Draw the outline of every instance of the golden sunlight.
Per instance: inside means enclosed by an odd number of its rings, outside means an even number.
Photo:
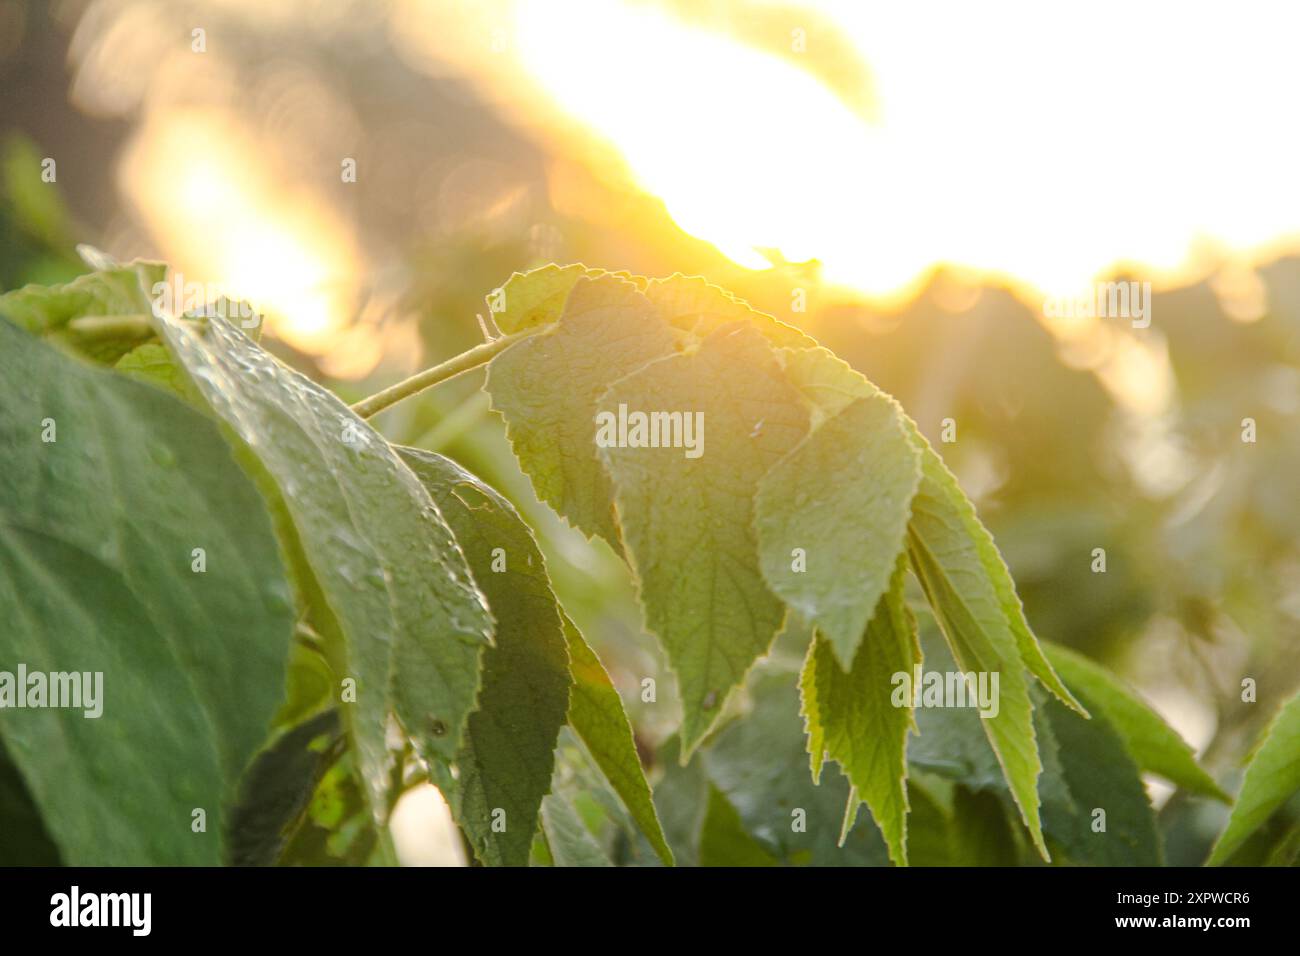
[[[824,279],[883,299],[904,293],[938,263],[971,270],[977,278],[1011,281],[1029,301],[1076,293],[1120,267],[1163,287],[1201,279],[1225,260],[1252,262],[1300,247],[1300,190],[1293,172],[1300,155],[1300,128],[1285,120],[1300,68],[1289,50],[1300,23],[1298,8],[1247,2],[1216,10],[1183,3],[1046,5],[1022,2],[876,5],[833,1],[789,6],[790,43],[798,44],[801,9],[831,20],[864,61],[872,79],[870,119],[789,56],[748,45],[712,25],[684,21],[665,8],[604,0],[556,6],[536,0],[518,0],[513,7],[514,41],[527,82],[540,87],[555,107],[615,147],[640,187],[662,198],[677,224],[744,266],[762,267],[772,258],[821,261]]]
[[[264,167],[247,160],[254,146],[226,116],[212,111],[169,111],[150,118],[122,165],[122,185],[187,281],[202,283],[231,298],[245,299],[265,314],[276,335],[294,347],[316,355],[330,350],[349,323],[349,306],[356,280],[350,233],[307,197],[297,201],[258,171]]]

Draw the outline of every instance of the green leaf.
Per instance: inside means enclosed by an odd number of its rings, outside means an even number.
[[[7,710],[1,726],[11,758],[21,771],[68,863],[78,865],[216,863],[226,804],[251,757],[259,749],[283,697],[292,618],[289,589],[265,505],[210,421],[167,394],[65,357],[7,322],[0,323],[0,526],[0,662],[34,672],[102,672],[103,716],[91,719],[72,709]],[[193,809],[206,810],[206,834],[191,831]]]
[[[541,809],[542,824],[553,865],[565,867],[608,867],[613,865],[566,796],[551,794],[544,798]]]
[[[703,763],[709,778],[736,810],[747,832],[782,863],[789,865],[883,866],[888,864],[887,850],[876,828],[862,821],[842,832],[855,803],[848,780],[836,767],[825,768],[818,785],[806,774],[807,756],[799,719],[799,695],[786,674],[758,673],[750,686],[753,707],[746,715],[723,726],[694,763]],[[657,798],[665,787],[662,781],[656,791]]]
[[[287,693],[275,721],[278,730],[301,723],[319,712],[333,707],[337,699],[335,677],[323,656],[320,647],[321,637],[301,620],[296,627],[295,639],[288,662]]]
[[[829,642],[819,635],[810,646],[802,684],[805,721],[810,730],[810,750],[813,754],[814,780],[820,776],[821,750],[840,765],[854,789],[854,800],[866,803],[889,848],[890,857],[898,866],[907,864],[906,744],[908,732],[913,727],[911,698],[895,707],[893,674],[911,674],[922,658],[914,620],[904,598],[906,558],[898,560],[889,589],[881,599],[848,673],[841,670]]]
[[[1000,763],[989,742],[978,709],[921,707],[913,710],[918,733],[908,742],[908,761],[917,769],[964,784],[972,789],[1006,789],[1007,783]],[[958,669],[951,652],[931,615],[922,609],[919,614],[922,655],[928,672],[948,673]]]
[[[908,528],[908,549],[914,569],[962,671],[999,672],[1001,701],[998,716],[981,721],[1036,845],[1044,855],[1035,784],[1041,767],[1033,736],[1032,709],[1023,672],[1026,667],[1063,700],[1078,707],[1047,662],[1026,623],[1009,574],[991,538],[953,476],[910,419],[904,418],[904,425],[921,458],[921,480],[911,503],[912,516]],[[873,386],[830,352],[820,349],[781,350],[787,376],[824,417],[833,418],[857,400],[877,393]]]
[[[1047,643],[1043,646],[1054,668],[1078,695],[1087,695],[1090,710],[1098,710],[1107,718],[1140,768],[1159,775],[1190,792],[1212,797],[1228,802],[1232,801],[1197,762],[1192,750],[1167,723],[1119,678],[1098,664],[1064,647]]]
[[[818,426],[856,401],[884,394],[859,373],[824,347],[782,348],[776,352],[791,384],[797,388],[812,407],[814,427]]]
[[[166,267],[160,263],[140,261],[83,275],[67,283],[51,286],[31,285],[0,295],[0,315],[36,335],[49,336],[96,360],[112,362],[149,336],[137,332],[88,340],[68,333],[67,326],[72,319],[91,317],[136,316],[143,318],[152,314],[151,288],[166,277]]]
[[[390,712],[418,742],[426,759],[454,759],[477,696],[480,655],[490,640],[490,618],[452,533],[426,490],[385,440],[331,393],[280,363],[223,319],[213,317],[204,337],[171,320],[160,324],[164,339],[215,413],[248,448],[275,483],[313,578],[298,583],[316,592],[337,626],[333,664],[339,677],[355,681],[355,704],[345,697],[343,713],[358,752],[358,763],[376,816],[385,814],[390,778],[386,736]]]
[[[939,561],[944,575],[958,585],[962,598],[995,649],[1006,645],[1001,632],[1009,629],[1021,662],[1055,697],[1086,718],[1087,714],[1058,677],[1029,627],[1009,571],[992,538],[952,474],[910,419],[912,437],[922,454],[922,484],[917,500],[924,494],[923,516],[917,517],[917,502],[913,502],[912,538]]]
[[[753,523],[755,494],[762,476],[804,437],[809,419],[799,395],[788,385],[765,340],[751,327],[740,324],[715,331],[697,350],[657,361],[615,384],[602,399],[602,408],[673,412],[702,419],[697,457],[688,457],[686,448],[609,447],[600,449],[615,484],[617,509],[648,630],[660,638],[679,683],[684,711],[682,734],[684,754],[690,756],[754,661],[767,650],[785,618],[785,607],[763,581]]]
[[[470,716],[463,746],[456,757],[458,775],[454,784],[441,780],[454,813],[481,861],[493,865],[527,865],[543,796],[550,791],[556,741],[569,709],[570,664],[558,606],[532,532],[505,498],[446,458],[416,449],[401,448],[400,453],[446,516],[486,597],[496,621],[496,645],[484,653],[479,709]],[[499,832],[499,811],[504,811],[505,832]]]
[[[913,437],[922,454],[922,482],[912,503],[912,519],[909,529],[909,548],[914,568],[961,670],[1000,674],[1000,707],[996,716],[981,720],[1035,844],[1046,859],[1047,852],[1042,840],[1035,781],[1041,769],[1032,726],[1032,709],[1023,672],[1026,667],[1063,701],[1084,713],[1047,662],[1027,625],[1009,574],[991,538],[950,471],[913,425]]]
[[[568,722],[581,739],[638,826],[665,865],[673,865],[673,856],[663,833],[636,749],[632,730],[618,693],[595,653],[569,618],[561,613],[571,664],[573,685],[570,698]]]
[[[914,568],[962,672],[999,674],[999,708],[996,716],[979,718],[1032,837],[1045,859],[1048,855],[1042,836],[1038,808],[1037,779],[1042,767],[1035,740],[1030,699],[1018,653],[996,605],[990,605],[969,585],[979,580],[963,550],[970,542],[945,523],[945,503],[932,497],[924,482],[914,501],[910,551]]]
[[[952,823],[946,810],[926,786],[910,778],[907,782],[908,803],[910,808],[908,842],[907,846],[909,863],[913,866],[953,866],[952,835]]]
[[[1263,735],[1247,767],[1243,782],[1227,824],[1210,854],[1207,865],[1220,865],[1226,860],[1295,793],[1300,790],[1300,695],[1296,695],[1285,704]]]
[[[909,437],[922,457],[921,489],[926,491],[932,513],[948,529],[942,534],[956,564],[950,571],[961,579],[972,600],[985,611],[986,625],[996,631],[1010,630],[1023,663],[1059,700],[1082,712],[1045,657],[1026,620],[1012,578],[991,537],[954,477],[916,427],[915,423],[899,411]],[[857,399],[884,394],[830,351],[820,347],[811,349],[783,349],[780,354],[789,379],[816,408],[815,421],[834,416]],[[932,520],[926,526],[936,530]]]
[[[654,802],[667,840],[672,850],[676,866],[699,866],[699,841],[707,808],[710,784],[703,760],[695,760],[687,764],[682,764],[679,738],[675,735],[664,742],[656,753],[656,762],[662,769],[654,789]]]
[[[313,792],[305,813],[280,856],[279,865],[296,866],[363,866],[373,858],[382,841],[369,805],[369,796],[360,781],[355,762],[355,752],[349,749],[344,751],[326,771]]]
[[[59,866],[61,861],[58,849],[47,830],[39,809],[35,804],[18,769],[9,758],[0,734],[0,824],[4,827],[5,838],[0,844],[0,866],[8,867],[25,866]]]
[[[597,453],[595,415],[604,407],[600,400],[612,382],[673,351],[673,335],[654,307],[632,284],[615,276],[577,281],[560,320],[553,328],[516,343],[491,362],[485,387],[491,395],[492,407],[505,417],[508,437],[523,471],[530,477],[538,497],[588,536],[599,535],[619,551],[620,537],[613,511],[613,489]]]
[[[796,328],[752,308],[749,304],[701,277],[688,277],[679,273],[669,277],[647,280],[643,290],[646,296],[659,307],[665,319],[674,327],[687,332],[697,341],[702,341],[718,329],[738,321],[751,325],[774,345],[805,348],[815,346],[816,342]]]
[[[513,273],[502,287],[487,298],[488,308],[499,330],[508,335],[530,327],[551,324],[559,320],[568,297],[578,280],[584,278],[598,278],[606,274],[604,270],[590,269],[580,264],[561,266],[550,264],[526,273]]]
[[[1043,826],[1054,847],[1059,845],[1067,862],[1107,866],[1158,866],[1163,860],[1153,811],[1136,766],[1123,741],[1091,697],[1085,694],[1081,698],[1092,712],[1091,720],[1082,717],[1055,700],[1046,699],[1036,722],[1045,769],[1041,783]],[[1098,831],[1098,810],[1105,812],[1105,831]]]
[[[848,669],[881,595],[885,593],[905,538],[910,502],[920,481],[919,454],[909,441],[895,404],[881,393],[851,402],[816,429],[762,478],[756,500],[756,522],[763,575],[770,588],[805,619],[815,623],[843,667]]]
[[[1107,865],[1152,865],[1159,859],[1160,849],[1152,811],[1136,765],[1119,737],[1090,697],[1082,697],[1093,713],[1087,720],[1035,688],[1034,726],[1043,768],[1037,784],[1042,803],[1042,830],[1055,862]],[[974,792],[994,792],[1010,798],[1009,788],[974,708],[920,707],[916,712],[920,735],[910,741],[908,757],[914,768],[949,779]],[[941,637],[924,628],[922,643],[927,670],[945,672],[956,667]],[[1106,810],[1106,832],[1093,832],[1094,809]],[[958,829],[968,824],[954,817],[953,826]]]
[[[822,670],[817,653],[818,644],[822,639],[814,634],[808,646],[798,683],[801,703],[800,711],[804,718],[804,727],[808,740],[807,745],[810,773],[814,783],[819,782],[827,754],[826,733],[826,720],[823,714],[824,700],[830,688],[819,686],[818,677]]]
[[[953,812],[949,830],[950,840],[951,866],[1011,866],[1017,863],[1016,843],[1003,801],[997,793],[970,789],[965,786],[959,785],[953,788],[952,800]]]
[[[582,741],[570,726],[561,730],[556,754],[556,771],[552,781],[552,794],[560,794],[570,801],[609,858],[618,866],[662,866],[663,862],[601,770]]]
[[[748,833],[736,810],[723,794],[715,787],[710,787],[707,807],[700,838],[699,862],[702,867],[769,867],[778,865],[776,859],[756,840]]]
[[[33,334],[42,335],[64,328],[71,319],[89,316],[150,315],[152,310],[149,288],[164,278],[167,268],[159,263],[138,262],[80,276],[70,282],[54,286],[31,285],[0,295],[0,314]]]
[[[184,373],[173,360],[166,346],[156,340],[140,344],[122,356],[114,365],[117,371],[132,378],[154,385],[172,393],[199,407],[203,407],[202,398]]]
[[[297,824],[305,813],[315,790],[342,743],[342,729],[337,711],[332,709],[311,715],[296,725],[285,729],[254,761],[242,783],[240,797],[232,811],[228,835],[227,862],[240,866],[268,866],[277,862]]]
[[[1289,827],[1269,852],[1263,865],[1271,867],[1292,867],[1300,864],[1300,822]]]

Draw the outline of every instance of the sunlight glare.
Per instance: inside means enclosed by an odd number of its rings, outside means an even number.
[[[330,351],[349,322],[348,308],[355,272],[349,234],[317,203],[298,201],[257,172],[257,166],[247,160],[254,147],[222,114],[204,111],[176,111],[152,118],[136,141],[123,164],[123,185],[187,282],[209,283],[231,299],[245,299],[265,314],[274,333],[295,348],[316,355]]]
[[[1258,257],[1300,247],[1299,129],[1290,102],[1300,70],[1292,53],[1300,7],[1244,2],[1227,8],[1168,2],[1053,5],[1011,0],[984,5],[936,2],[882,5],[833,0],[793,6],[792,24],[806,5],[834,21],[871,70],[877,123],[870,123],[793,62],[647,5],[589,0],[566,4],[564,17],[543,0],[519,0],[514,11],[521,65],[558,108],[614,146],[641,187],[662,198],[675,222],[747,268],[760,266],[766,249],[790,261],[821,260],[823,279],[878,297],[901,292],[941,262],[1015,284],[1030,302],[1044,294],[1073,295],[1122,266],[1162,287],[1200,280],[1227,251]]]

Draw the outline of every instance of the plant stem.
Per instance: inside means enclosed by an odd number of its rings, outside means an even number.
[[[483,343],[444,362],[416,374],[352,405],[351,409],[363,418],[368,418],[404,399],[419,393],[428,388],[488,363],[494,357],[516,342],[540,331],[539,327],[530,328]]]

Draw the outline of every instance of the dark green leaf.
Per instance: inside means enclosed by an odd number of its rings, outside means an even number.
[[[342,742],[340,720],[336,710],[331,709],[311,716],[280,734],[254,761],[243,781],[239,798],[232,811],[227,842],[227,862],[239,866],[268,866],[278,861],[297,823],[306,811],[315,790]]]
[[[1046,700],[1036,721],[1045,768],[1041,784],[1044,829],[1050,841],[1062,848],[1066,862],[1110,866],[1157,866],[1163,861],[1154,816],[1137,768],[1123,742],[1091,696],[1081,692],[1081,700],[1093,715],[1089,721],[1054,700]]]
[[[758,674],[752,685],[753,707],[747,715],[723,727],[700,754],[709,777],[736,810],[746,830],[782,863],[798,865],[887,865],[887,850],[875,827],[860,819],[842,841],[842,832],[851,797],[849,782],[835,767],[824,768],[819,786],[808,775],[805,739],[799,725],[799,695],[787,675]]]
[[[479,709],[470,716],[464,742],[455,759],[458,772],[454,785],[441,780],[455,815],[481,861],[494,865],[527,865],[542,799],[550,789],[556,741],[569,707],[570,665],[559,609],[546,572],[545,563],[529,529],[505,498],[446,458],[416,449],[402,448],[401,455],[432,496],[452,528],[487,599],[497,624],[495,646],[484,653]]]
[[[1141,769],[1157,774],[1186,790],[1230,802],[1229,798],[1197,763],[1192,750],[1165,721],[1116,676],[1094,662],[1068,649],[1052,644],[1043,644],[1051,663],[1077,695],[1087,695],[1090,709],[1098,709],[1107,719]]]
[[[0,447],[7,467],[0,470],[0,613],[0,659],[8,669],[23,663],[29,671],[103,672],[103,717],[88,719],[77,709],[7,711],[0,730],[68,863],[212,863],[218,860],[224,810],[246,765],[261,745],[283,696],[292,618],[289,590],[265,505],[210,421],[165,393],[71,360],[0,320]],[[206,811],[206,833],[190,829],[195,808]]]
[[[710,787],[707,808],[701,832],[699,856],[701,866],[742,867],[768,867],[777,865],[775,858],[747,832],[736,810],[722,793],[715,787]]]

